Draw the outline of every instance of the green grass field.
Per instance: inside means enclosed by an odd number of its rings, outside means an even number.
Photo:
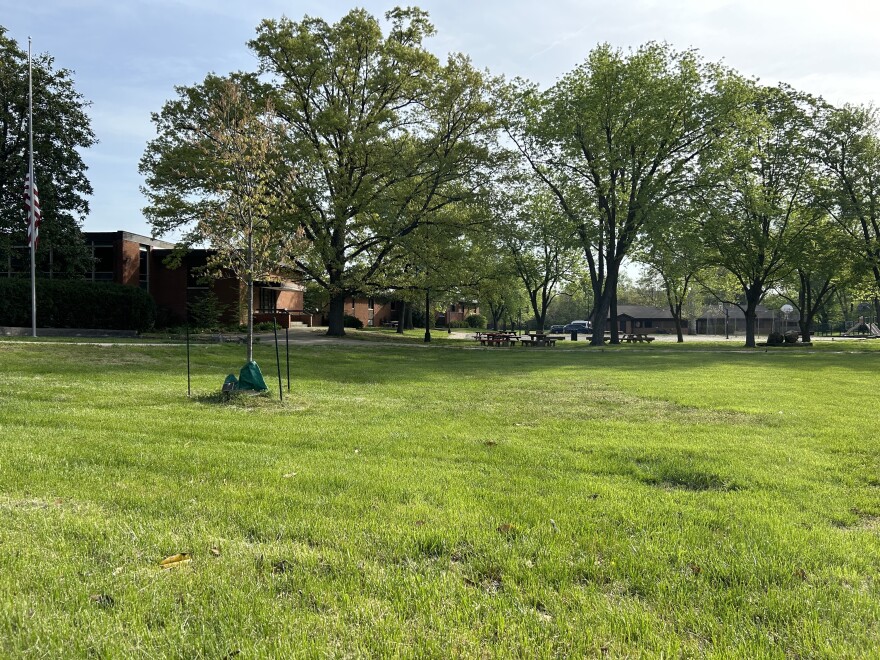
[[[264,396],[223,402],[216,394],[226,374],[242,366],[242,347],[203,345],[193,347],[193,399],[186,398],[185,350],[178,346],[95,346],[1,341],[0,354],[0,656],[5,657],[659,657],[880,657],[880,415],[875,350],[857,352],[680,350],[669,346],[635,349],[491,350],[370,344],[292,348],[293,391],[282,403]],[[256,356],[277,395],[272,351],[261,344]],[[165,571],[158,562],[174,553],[189,553],[192,561]]]

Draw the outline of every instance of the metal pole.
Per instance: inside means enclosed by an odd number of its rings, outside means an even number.
[[[283,402],[283,395],[281,374],[280,367],[280,360],[278,342],[277,328],[277,324],[273,314],[273,328],[275,343],[276,361],[277,371],[279,390],[279,400]]]
[[[190,397],[191,395],[191,377],[190,354],[190,339],[189,326],[187,322],[186,327],[186,345],[187,367],[187,396]]]
[[[287,381],[287,391],[290,392],[290,372],[289,349],[289,329],[287,326],[285,329],[286,361]]]
[[[37,237],[36,218],[36,206],[38,202],[34,192],[35,187],[33,153],[33,110],[31,40],[29,36],[28,41],[28,72],[29,94],[29,117],[28,121],[29,137],[28,195],[30,200],[29,217],[28,216],[31,269],[32,319],[32,336],[37,337],[36,304],[36,288],[35,253]]]

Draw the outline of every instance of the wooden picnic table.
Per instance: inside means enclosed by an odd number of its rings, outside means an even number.
[[[551,347],[555,346],[555,342],[564,340],[565,336],[558,336],[540,332],[530,332],[523,335],[520,339],[522,346],[547,346]]]
[[[515,332],[489,332],[481,333],[475,333],[475,339],[479,341],[482,346],[509,346],[516,343],[520,338]]]
[[[622,341],[629,343],[641,342],[645,342],[649,343],[654,341],[655,337],[649,336],[644,332],[633,332],[629,333],[622,334]]]

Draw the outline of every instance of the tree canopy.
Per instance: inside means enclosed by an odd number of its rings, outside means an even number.
[[[578,236],[588,265],[594,296],[593,323],[595,344],[602,344],[607,315],[616,316],[616,291],[621,265],[636,245],[664,201],[695,185],[699,158],[729,126],[732,110],[736,107],[738,79],[721,66],[707,63],[693,51],[675,51],[665,44],[651,43],[627,54],[606,44],[595,48],[585,61],[543,94],[527,83],[512,91],[515,101],[508,116],[508,132],[538,177],[552,193]],[[616,340],[616,326],[612,326],[612,341]]]
[[[156,117],[159,136],[149,144],[141,166],[147,178],[148,214],[157,232],[186,225],[200,229],[187,238],[203,240],[214,225],[228,225],[236,198],[262,218],[253,235],[272,249],[271,259],[293,266],[328,300],[330,335],[342,335],[345,297],[389,293],[410,306],[435,299],[479,291],[496,324],[529,299],[537,326],[544,323],[554,300],[563,293],[590,307],[594,344],[603,344],[607,320],[617,318],[617,296],[630,260],[648,264],[655,281],[662,281],[670,310],[680,330],[685,304],[692,305],[694,281],[746,313],[748,345],[753,345],[756,308],[773,290],[797,300],[809,322],[847,282],[862,282],[864,272],[873,272],[875,300],[880,289],[880,213],[876,211],[880,125],[872,108],[834,108],[786,85],[764,86],[698,54],[655,41],[627,51],[600,43],[582,63],[545,91],[523,79],[507,83],[475,68],[466,55],[452,54],[443,62],[425,46],[435,30],[426,13],[416,7],[387,12],[384,22],[360,8],[331,23],[319,18],[263,20],[250,44],[260,68],[181,89]],[[259,193],[218,198],[220,189],[230,193],[237,165],[204,148],[221,142],[213,132],[210,96],[229,80],[240,86],[241,104],[268,109],[258,122],[272,147],[254,152],[249,166],[263,181]],[[524,173],[532,182],[528,196],[520,195]],[[609,331],[616,343],[617,323]]]
[[[48,271],[49,247],[53,250],[53,271],[72,273],[81,272],[85,265],[85,253],[80,226],[89,209],[88,198],[92,191],[80,151],[94,145],[96,140],[86,111],[90,104],[75,88],[72,70],[56,67],[52,55],[44,53],[33,56],[33,105],[35,177],[39,188],[43,220],[40,231],[40,248],[37,253],[38,271]],[[27,52],[6,35],[6,29],[0,25],[0,238],[0,253],[4,262],[9,250],[27,244],[27,224],[22,198],[28,165],[28,69]]]
[[[754,346],[756,309],[769,290],[794,270],[806,230],[815,222],[817,216],[809,193],[812,168],[811,146],[814,135],[816,105],[813,99],[786,86],[768,87],[753,85],[749,94],[749,101],[737,114],[736,128],[723,139],[715,153],[714,162],[707,166],[716,183],[701,192],[702,214],[701,233],[704,242],[714,253],[715,263],[725,268],[739,283],[743,301],[728,301],[739,305],[746,316],[746,346]]]
[[[319,18],[264,20],[251,46],[261,61],[261,72],[272,81],[265,87],[287,132],[287,157],[296,164],[292,213],[312,249],[296,263],[313,280],[330,293],[330,334],[342,334],[343,301],[347,295],[363,291],[365,283],[377,276],[401,239],[448,215],[438,213],[448,206],[468,201],[480,190],[491,158],[493,107],[488,90],[491,81],[462,55],[451,55],[444,65],[422,45],[435,31],[423,10],[398,8],[385,14],[391,26],[384,36],[377,19],[363,10],[353,10],[332,26]]]

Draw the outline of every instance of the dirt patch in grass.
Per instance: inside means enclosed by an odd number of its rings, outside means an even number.
[[[195,394],[190,398],[196,402],[208,406],[217,406],[222,408],[242,410],[248,412],[283,413],[298,412],[306,409],[307,405],[300,399],[296,399],[285,393],[284,401],[280,401],[276,392],[269,391],[261,392],[236,392],[229,394],[218,391],[216,392]]]
[[[38,498],[18,498],[6,496],[0,496],[0,510],[17,511],[48,510],[83,511],[87,508],[85,504],[81,502],[75,502],[67,499],[59,498],[44,499]]]
[[[832,519],[832,525],[840,529],[850,531],[869,531],[880,532],[880,516],[872,513],[865,512],[857,508],[855,508],[850,511],[853,517],[844,519],[840,518]]]
[[[554,418],[573,420],[615,419],[619,418],[634,423],[659,419],[672,419],[685,424],[762,426],[777,421],[767,416],[751,414],[730,409],[704,408],[683,405],[675,402],[656,398],[642,397],[602,383],[592,382],[578,383],[576,388],[560,391],[534,391],[529,393],[529,397],[518,399],[518,405],[525,415],[513,425],[528,427],[534,425],[535,416],[545,416],[550,412]]]

